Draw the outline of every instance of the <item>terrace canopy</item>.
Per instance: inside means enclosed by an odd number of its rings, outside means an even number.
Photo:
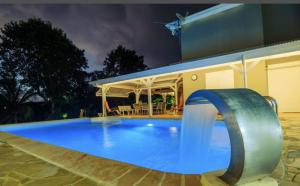
[[[102,96],[102,101],[103,115],[106,116],[106,109],[104,105],[106,101],[106,97],[128,97],[130,93],[134,93],[136,97],[136,103],[139,103],[139,99],[141,94],[148,94],[148,105],[149,115],[152,115],[153,112],[152,107],[152,100],[151,96],[154,92],[154,94],[161,94],[165,102],[167,94],[173,94],[175,97],[175,102],[178,103],[178,88],[182,83],[182,73],[177,73],[175,74],[170,74],[159,76],[154,76],[138,78],[128,79],[128,80],[112,82],[107,84],[102,83],[99,81],[97,81],[96,85],[100,89],[96,92],[96,96]],[[125,76],[130,76],[129,74]],[[106,80],[101,80],[104,81]]]
[[[269,46],[233,53],[201,59],[179,63],[172,65],[162,67],[120,76],[104,79],[97,80],[89,83],[99,88],[96,94],[98,96],[102,96],[102,100],[103,116],[106,116],[106,111],[105,107],[106,97],[128,97],[129,93],[133,92],[136,96],[136,103],[139,99],[139,96],[143,93],[147,93],[148,97],[149,115],[152,116],[152,104],[151,95],[154,91],[160,93],[164,96],[168,93],[172,92],[175,95],[176,103],[178,103],[178,87],[183,86],[183,89],[191,89],[188,85],[190,78],[184,78],[186,73],[204,69],[210,69],[223,66],[229,67],[236,72],[241,72],[243,81],[243,87],[248,88],[247,71],[263,60],[269,60],[291,56],[300,55],[300,40],[290,42]],[[185,92],[191,92],[190,90]]]

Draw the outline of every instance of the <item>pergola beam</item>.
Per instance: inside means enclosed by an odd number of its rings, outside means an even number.
[[[178,83],[182,78],[182,74],[179,74],[175,81],[175,83]]]
[[[122,94],[118,93],[109,93],[111,94],[106,94],[106,97],[116,97],[127,98],[128,96],[128,94],[126,93]]]
[[[178,77],[159,77],[161,78],[156,78],[156,82],[169,81],[173,81],[178,79]]]
[[[175,84],[173,83],[163,83],[161,84],[154,84],[150,87],[153,88],[151,89],[156,88],[169,87]],[[147,87],[140,87],[140,89],[145,90],[143,89],[147,89]]]
[[[119,84],[115,85],[117,84],[109,86],[112,88],[117,88],[124,89],[133,90],[136,88],[134,86],[122,85],[121,84],[117,85]]]

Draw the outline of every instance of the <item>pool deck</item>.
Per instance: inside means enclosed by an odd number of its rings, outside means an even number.
[[[4,142],[0,142],[0,185],[7,186],[19,186],[23,185],[30,186],[45,186],[68,185],[79,186],[83,185],[90,186],[96,186],[97,183],[89,179],[70,172],[62,168],[60,168],[43,160],[24,152],[19,150]]]
[[[184,186],[187,185],[191,186],[196,185],[226,185],[217,179],[215,175],[184,175],[161,172],[148,169],[106,159],[97,157],[51,145],[19,137],[8,133],[0,132],[0,185],[78,185],[105,185],[112,186],[119,185],[123,186],[130,185],[138,185],[142,186],[153,185],[167,186],[172,185]],[[287,170],[287,174],[281,186],[295,185],[300,185],[300,158],[287,158],[286,152],[296,151],[300,151],[300,114],[282,114],[280,117],[282,126],[284,130],[284,151],[285,158],[288,163]],[[162,118],[174,118],[170,116],[163,116]],[[214,173],[219,175],[222,173]]]
[[[280,120],[283,130],[283,138],[284,136],[283,143],[283,158],[286,163],[287,167],[286,174],[284,181],[281,185],[284,186],[293,186],[300,185],[300,113],[290,113],[288,114],[280,114]],[[288,157],[288,154],[293,155],[289,152],[297,152],[297,156],[293,158],[294,157]],[[295,184],[290,184],[293,183]]]
[[[20,173],[19,170],[18,165],[14,163],[16,161],[23,165],[24,169],[30,169],[37,170],[30,173],[33,175],[35,174],[39,175],[42,172],[48,172],[53,166],[54,168],[64,170],[74,177],[74,182],[85,179],[94,184],[111,186],[118,185],[124,186],[135,185],[139,186],[156,185],[166,186],[173,185],[183,186],[187,185],[191,186],[200,185],[201,175],[185,175],[161,172],[139,167],[124,163],[119,162],[97,157],[51,145],[23,138],[10,134],[0,132],[0,139],[2,142],[1,148],[3,149],[0,153],[0,161],[6,163],[0,168],[3,173],[1,178],[13,179],[7,176],[15,172]],[[18,180],[21,184],[19,185],[43,185],[40,183],[45,183],[51,179],[52,185],[79,185],[76,183],[61,183],[62,180],[57,180],[56,177],[60,175],[58,173],[53,175],[47,175],[37,180],[38,184],[35,184],[34,180],[30,182],[22,184],[22,180]],[[15,153],[21,153],[25,156],[29,156],[42,162],[45,164],[44,168],[33,168],[37,165],[32,164],[28,161],[13,155]],[[12,154],[6,153],[4,149],[11,149],[7,151],[12,151]],[[11,162],[6,161],[5,158],[10,158]]]

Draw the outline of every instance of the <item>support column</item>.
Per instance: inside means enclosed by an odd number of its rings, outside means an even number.
[[[165,93],[160,94],[162,95],[163,101],[164,102],[166,102],[167,96],[167,94]]]
[[[245,58],[243,54],[242,59],[243,73],[244,88],[247,88],[248,87],[247,82],[247,68]]]
[[[175,104],[177,108],[178,105],[178,86],[176,82],[174,85],[174,90]]]
[[[152,97],[151,86],[149,86],[147,87],[148,95],[148,105],[149,115],[152,116],[153,114],[152,99]]]
[[[107,116],[107,112],[105,104],[106,104],[106,94],[109,89],[109,87],[103,86],[101,87],[102,95],[102,115],[103,117]]]
[[[144,83],[147,89],[148,97],[148,110],[149,116],[152,116],[153,114],[152,99],[151,95],[152,97],[151,87],[153,83],[154,79],[155,78],[151,78],[143,80]]]
[[[135,103],[138,104],[139,102],[140,95],[141,91],[141,89],[136,89],[134,90],[135,96]]]

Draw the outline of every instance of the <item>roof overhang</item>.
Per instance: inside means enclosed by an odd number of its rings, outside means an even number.
[[[210,16],[215,15],[217,14],[237,7],[242,5],[244,4],[220,4],[204,10],[191,15],[175,21],[169,23],[165,25],[172,33],[172,35],[175,35],[181,27],[183,25],[206,18]]]
[[[267,59],[271,59],[293,55],[300,55],[300,40],[290,42],[266,47],[249,50],[213,57],[191,61],[163,67],[148,70],[129,74],[110,78],[97,80],[90,82],[93,86],[100,87],[103,85],[110,85],[124,83],[136,82],[146,78],[158,78],[165,76],[170,76],[186,72],[192,71],[219,66],[224,66],[232,64],[241,63],[242,58],[243,56],[246,62],[255,62],[261,60]]]

